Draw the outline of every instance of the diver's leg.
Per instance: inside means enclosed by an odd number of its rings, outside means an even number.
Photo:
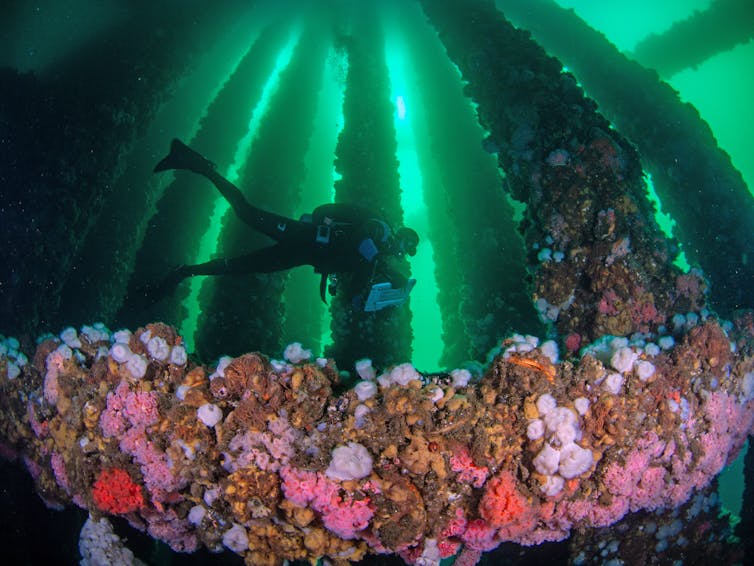
[[[291,231],[297,231],[299,223],[289,218],[266,211],[251,205],[236,186],[218,172],[215,165],[200,154],[177,139],[172,139],[170,153],[156,165],[155,172],[173,169],[188,170],[203,176],[213,183],[218,190],[231,206],[235,213],[242,221],[255,229],[276,240],[281,241],[290,236]]]
[[[142,286],[137,292],[138,299],[146,306],[151,306],[170,294],[184,279],[199,275],[236,275],[282,271],[294,267],[311,263],[311,258],[307,256],[307,250],[299,247],[286,245],[274,245],[231,259],[218,258],[204,263],[191,265],[182,265],[174,269],[159,282]]]
[[[251,227],[278,241],[285,239],[289,234],[291,229],[296,230],[298,222],[294,220],[259,208],[250,204],[236,186],[213,169],[206,172],[200,173],[213,183],[218,190],[231,206],[236,216]]]
[[[305,257],[301,250],[292,246],[274,245],[231,259],[219,258],[200,264],[183,266],[179,269],[184,277],[199,275],[236,275],[256,273],[267,273],[286,270],[301,265],[309,263],[309,258]]]

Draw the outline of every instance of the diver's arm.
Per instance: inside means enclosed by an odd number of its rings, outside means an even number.
[[[360,242],[359,247],[359,252],[362,258],[370,267],[370,277],[371,283],[383,282],[387,279],[394,288],[402,288],[408,283],[408,279],[403,273],[406,266],[396,256],[392,238],[386,238],[376,241],[377,234],[372,233]],[[378,230],[383,227],[377,226]],[[375,279],[383,279],[380,281]]]
[[[376,265],[372,262],[360,262],[358,267],[351,273],[350,281],[348,281],[347,289],[350,296],[351,304],[354,309],[358,311],[363,309],[364,303],[369,294],[372,285]]]
[[[393,288],[401,288],[406,286],[408,282],[408,278],[404,274],[407,266],[403,264],[398,258],[389,253],[378,252],[375,247],[374,253],[369,260],[362,262],[363,268],[362,273],[366,274],[363,278],[362,285],[366,286],[370,286],[376,283],[382,283],[389,282]]]
[[[408,277],[403,274],[402,270],[395,265],[398,260],[393,256],[386,256],[384,257],[378,256],[378,260],[380,263],[380,271],[391,285],[394,288],[404,288],[408,283]]]

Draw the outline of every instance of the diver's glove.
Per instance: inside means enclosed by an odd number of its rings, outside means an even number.
[[[396,289],[400,289],[405,288],[408,284],[408,278],[403,275],[399,273],[395,272],[388,275],[387,279],[391,286]]]
[[[365,298],[362,293],[357,295],[353,296],[351,300],[351,305],[353,310],[357,312],[363,311],[365,303]]]

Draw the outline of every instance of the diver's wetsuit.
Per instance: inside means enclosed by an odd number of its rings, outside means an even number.
[[[230,259],[219,258],[200,264],[183,266],[173,272],[170,283],[176,284],[186,277],[197,275],[244,274],[276,272],[303,265],[310,265],[324,277],[333,273],[353,273],[355,289],[364,287],[376,269],[378,259],[395,253],[392,232],[386,223],[374,217],[369,210],[355,205],[341,204],[329,204],[318,207],[313,213],[311,220],[296,220],[257,208],[249,203],[238,188],[212,169],[199,172],[210,180],[230,204],[237,216],[248,225],[275,240],[276,244]],[[387,278],[400,280],[402,276],[392,273],[388,266],[381,266]]]
[[[212,182],[231,206],[238,217],[251,227],[275,240],[275,244],[232,259],[219,258],[201,264],[179,266],[158,284],[143,286],[143,296],[151,303],[158,301],[186,277],[197,275],[243,274],[276,272],[303,265],[310,265],[322,275],[320,294],[324,302],[327,276],[331,274],[352,274],[350,286],[357,299],[376,272],[395,287],[404,287],[408,280],[389,264],[391,258],[407,253],[414,255],[418,241],[416,233],[404,227],[400,242],[386,223],[376,217],[368,210],[356,205],[329,204],[318,207],[308,219],[296,220],[263,210],[250,204],[236,186],[218,173],[213,163],[177,139],[172,139],[170,153],[155,166],[154,172],[170,170],[188,170],[203,176]]]

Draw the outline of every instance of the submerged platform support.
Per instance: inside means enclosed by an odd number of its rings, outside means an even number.
[[[499,149],[498,159],[512,197],[526,204],[523,228],[535,287],[533,299],[543,321],[554,324],[571,349],[606,334],[628,336],[635,332],[657,331],[673,314],[699,308],[703,302],[701,281],[692,294],[678,284],[682,275],[672,264],[675,252],[654,221],[652,205],[646,199],[640,162],[634,147],[601,116],[570,74],[562,72],[562,65],[531,40],[528,32],[514,28],[490,2],[469,2],[461,6],[445,0],[426,0],[422,5],[467,82],[467,93],[477,102],[480,120]]]
[[[384,57],[384,40],[375,8],[370,2],[352,11],[352,26],[347,37],[342,37],[349,61],[344,102],[344,127],[340,134],[336,150],[335,169],[341,177],[335,184],[335,202],[360,205],[376,212],[392,226],[402,226],[403,220],[396,154],[396,141],[388,73]],[[332,346],[326,349],[326,354],[339,360],[343,368],[351,368],[359,358],[370,357],[376,365],[396,363],[411,357],[411,332],[410,311],[406,309],[385,309],[368,314],[354,307],[353,301],[362,290],[351,286],[350,278],[346,277],[339,285],[343,289],[332,301]]]
[[[497,0],[497,4],[517,24],[532,31],[532,35],[548,52],[556,55],[578,78],[588,92],[599,102],[600,110],[639,151],[642,166],[651,174],[654,187],[662,203],[663,211],[675,220],[674,234],[681,244],[689,263],[701,267],[712,284],[711,305],[722,314],[728,317],[737,309],[754,305],[754,246],[749,236],[754,220],[754,199],[741,174],[733,165],[729,155],[719,146],[711,129],[692,105],[681,101],[678,92],[661,80],[653,69],[645,68],[621,53],[598,32],[590,28],[571,11],[563,10],[549,0]]]

